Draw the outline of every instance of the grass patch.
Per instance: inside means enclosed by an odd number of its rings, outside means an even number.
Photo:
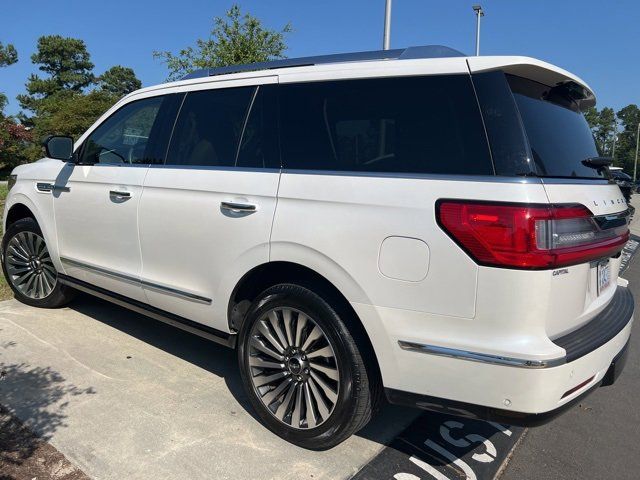
[[[9,299],[13,298],[13,293],[6,281],[4,275],[0,275],[0,301]],[[0,184],[0,213],[4,213],[5,203],[8,192],[8,187],[4,184]],[[0,239],[4,233],[2,229],[2,225],[0,222]]]

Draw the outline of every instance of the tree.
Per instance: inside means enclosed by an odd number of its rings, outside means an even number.
[[[11,168],[16,165],[27,162],[29,159],[26,148],[32,141],[32,134],[23,125],[16,123],[12,117],[0,117],[0,165]]]
[[[18,56],[17,52],[15,48],[12,44],[7,44],[5,47],[0,41],[0,68],[8,66],[13,64],[18,61]],[[0,91],[0,119],[3,118],[3,113],[8,101],[7,97]]]
[[[18,100],[22,108],[37,113],[39,102],[59,92],[68,90],[76,92],[80,92],[95,81],[92,71],[94,65],[90,60],[90,56],[83,41],[78,39],[64,37],[57,35],[42,36],[38,39],[37,50],[31,57],[33,63],[39,65],[39,70],[47,74],[45,78],[32,74],[26,84],[27,94],[17,96]]]
[[[5,47],[0,41],[0,67],[8,66],[17,62],[18,60],[18,56],[17,52],[15,48],[12,44],[7,44]]]
[[[101,89],[119,98],[142,87],[141,81],[136,76],[133,70],[127,67],[123,67],[118,65],[111,68],[101,75],[98,79],[98,84]]]
[[[592,107],[585,112],[585,117],[593,133],[597,145],[600,151],[606,155],[613,155],[613,150],[614,137],[617,131],[617,126],[615,113],[613,109],[606,107],[599,111],[594,107]]]
[[[635,152],[638,129],[638,125],[640,122],[640,108],[634,104],[630,104],[617,112],[617,117],[621,124],[621,130],[616,148],[616,165],[623,167],[629,173],[633,172],[635,160]]]
[[[101,90],[94,90],[86,94],[71,91],[61,92],[42,101],[40,108],[40,113],[35,123],[34,132],[37,139],[50,134],[68,135],[77,138],[89,128],[107,109],[111,107],[116,99],[111,93]]]
[[[180,50],[177,55],[167,51],[153,53],[154,58],[159,59],[165,63],[169,70],[168,81],[176,80],[193,71],[199,69],[266,61],[283,58],[286,47],[284,36],[292,30],[290,24],[285,25],[281,30],[274,30],[264,27],[259,19],[248,14],[242,14],[239,5],[234,5],[226,13],[226,18],[220,17],[214,18],[214,25],[207,40],[197,39],[195,48],[190,46]]]

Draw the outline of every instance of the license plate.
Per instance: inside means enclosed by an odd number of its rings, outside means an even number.
[[[606,290],[610,283],[611,278],[609,261],[598,264],[597,271],[597,278],[598,296],[605,290]]]

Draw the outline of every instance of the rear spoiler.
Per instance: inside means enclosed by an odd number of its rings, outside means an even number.
[[[466,58],[470,73],[476,73],[497,70],[501,70],[510,74],[530,79],[551,87],[565,86],[578,105],[582,111],[596,105],[596,98],[592,90],[583,80],[567,71],[552,64],[529,57],[519,56],[479,56]]]

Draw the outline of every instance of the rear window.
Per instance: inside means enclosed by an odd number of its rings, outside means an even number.
[[[469,76],[465,75],[350,80],[280,85],[280,95],[282,150],[284,168],[365,172],[420,173],[480,175],[494,175],[493,168],[480,114]]]
[[[552,88],[534,81],[515,76],[506,75],[514,96],[529,142],[538,175],[553,177],[604,178],[604,173],[585,165],[581,162],[588,158],[598,156],[597,148],[591,131],[583,115],[575,101],[560,87]]]

